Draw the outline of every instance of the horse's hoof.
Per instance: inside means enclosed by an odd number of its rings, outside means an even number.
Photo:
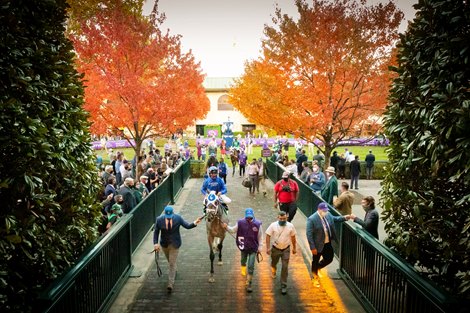
[[[223,265],[223,261],[218,261],[218,263],[217,263],[219,266]]]
[[[211,283],[214,283],[215,282],[215,278],[211,277],[207,280]]]

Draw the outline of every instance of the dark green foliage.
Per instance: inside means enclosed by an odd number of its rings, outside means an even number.
[[[68,268],[85,248],[96,239],[96,227],[99,208],[94,207],[97,191],[97,181],[90,144],[87,116],[82,108],[83,92],[80,75],[74,70],[72,44],[64,37],[65,1],[44,0],[40,1],[2,0],[0,6],[0,146],[2,159],[0,170],[0,311],[28,311],[37,292],[47,286],[51,280]]]
[[[385,121],[386,131],[391,143],[388,153],[390,165],[383,187],[385,228],[389,236],[386,244],[393,248],[439,285],[466,298],[470,296],[470,146],[470,1],[456,0],[421,0],[416,6],[417,16],[401,39],[398,50],[398,66],[395,70],[399,76],[394,82]]]

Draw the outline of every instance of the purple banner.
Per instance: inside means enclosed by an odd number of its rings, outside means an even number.
[[[352,139],[344,140],[340,141],[337,146],[389,146],[389,139],[377,138],[372,139],[364,138],[350,138]],[[133,148],[127,140],[111,140],[106,142],[106,146],[108,149],[127,148]],[[269,147],[271,147],[279,140],[275,138],[253,138],[253,146],[263,146],[266,142]],[[101,141],[93,141],[92,144],[93,149],[98,150],[103,149]],[[212,138],[201,138],[196,140],[201,144],[208,145]],[[291,138],[288,139],[290,148],[294,146],[295,140]],[[220,138],[216,138],[217,145],[220,146],[222,139]],[[301,140],[302,145],[307,145],[307,142],[305,140]],[[315,142],[317,145],[321,145],[320,141],[316,139]],[[248,138],[241,138],[240,141],[245,140],[246,143]],[[281,139],[281,143],[284,144],[286,139]],[[134,143],[133,139],[131,142]]]
[[[113,148],[111,149],[122,148],[132,148],[131,144],[126,140],[111,140],[106,142],[106,146],[108,149]],[[99,141],[93,141],[92,144],[93,149],[98,150],[103,149],[102,143]],[[132,143],[135,143],[133,142],[135,141],[131,140]]]

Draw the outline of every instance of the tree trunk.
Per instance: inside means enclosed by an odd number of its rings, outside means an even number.
[[[324,152],[325,161],[324,166],[324,172],[330,165],[330,161],[331,153],[333,150],[335,148],[330,145],[325,145]]]
[[[135,148],[134,146],[135,156],[136,161],[135,164],[136,168],[135,169],[135,182],[139,181],[139,179],[143,172],[142,167],[141,165],[143,160],[141,160],[141,152],[142,140],[136,138],[135,141]]]

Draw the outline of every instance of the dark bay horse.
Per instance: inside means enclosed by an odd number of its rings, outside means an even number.
[[[232,173],[232,177],[234,176],[236,169],[237,163],[238,165],[238,160],[239,150],[231,148],[230,151],[230,157],[232,165],[233,170]]]
[[[222,254],[223,242],[225,237],[226,231],[223,227],[223,222],[228,224],[228,220],[227,216],[223,211],[220,201],[213,190],[206,197],[204,201],[206,206],[206,229],[209,247],[210,249],[210,259],[211,265],[209,281],[211,283],[215,282],[214,273],[214,265],[215,253],[219,252],[218,253],[219,260],[218,261],[218,265],[222,265]]]

